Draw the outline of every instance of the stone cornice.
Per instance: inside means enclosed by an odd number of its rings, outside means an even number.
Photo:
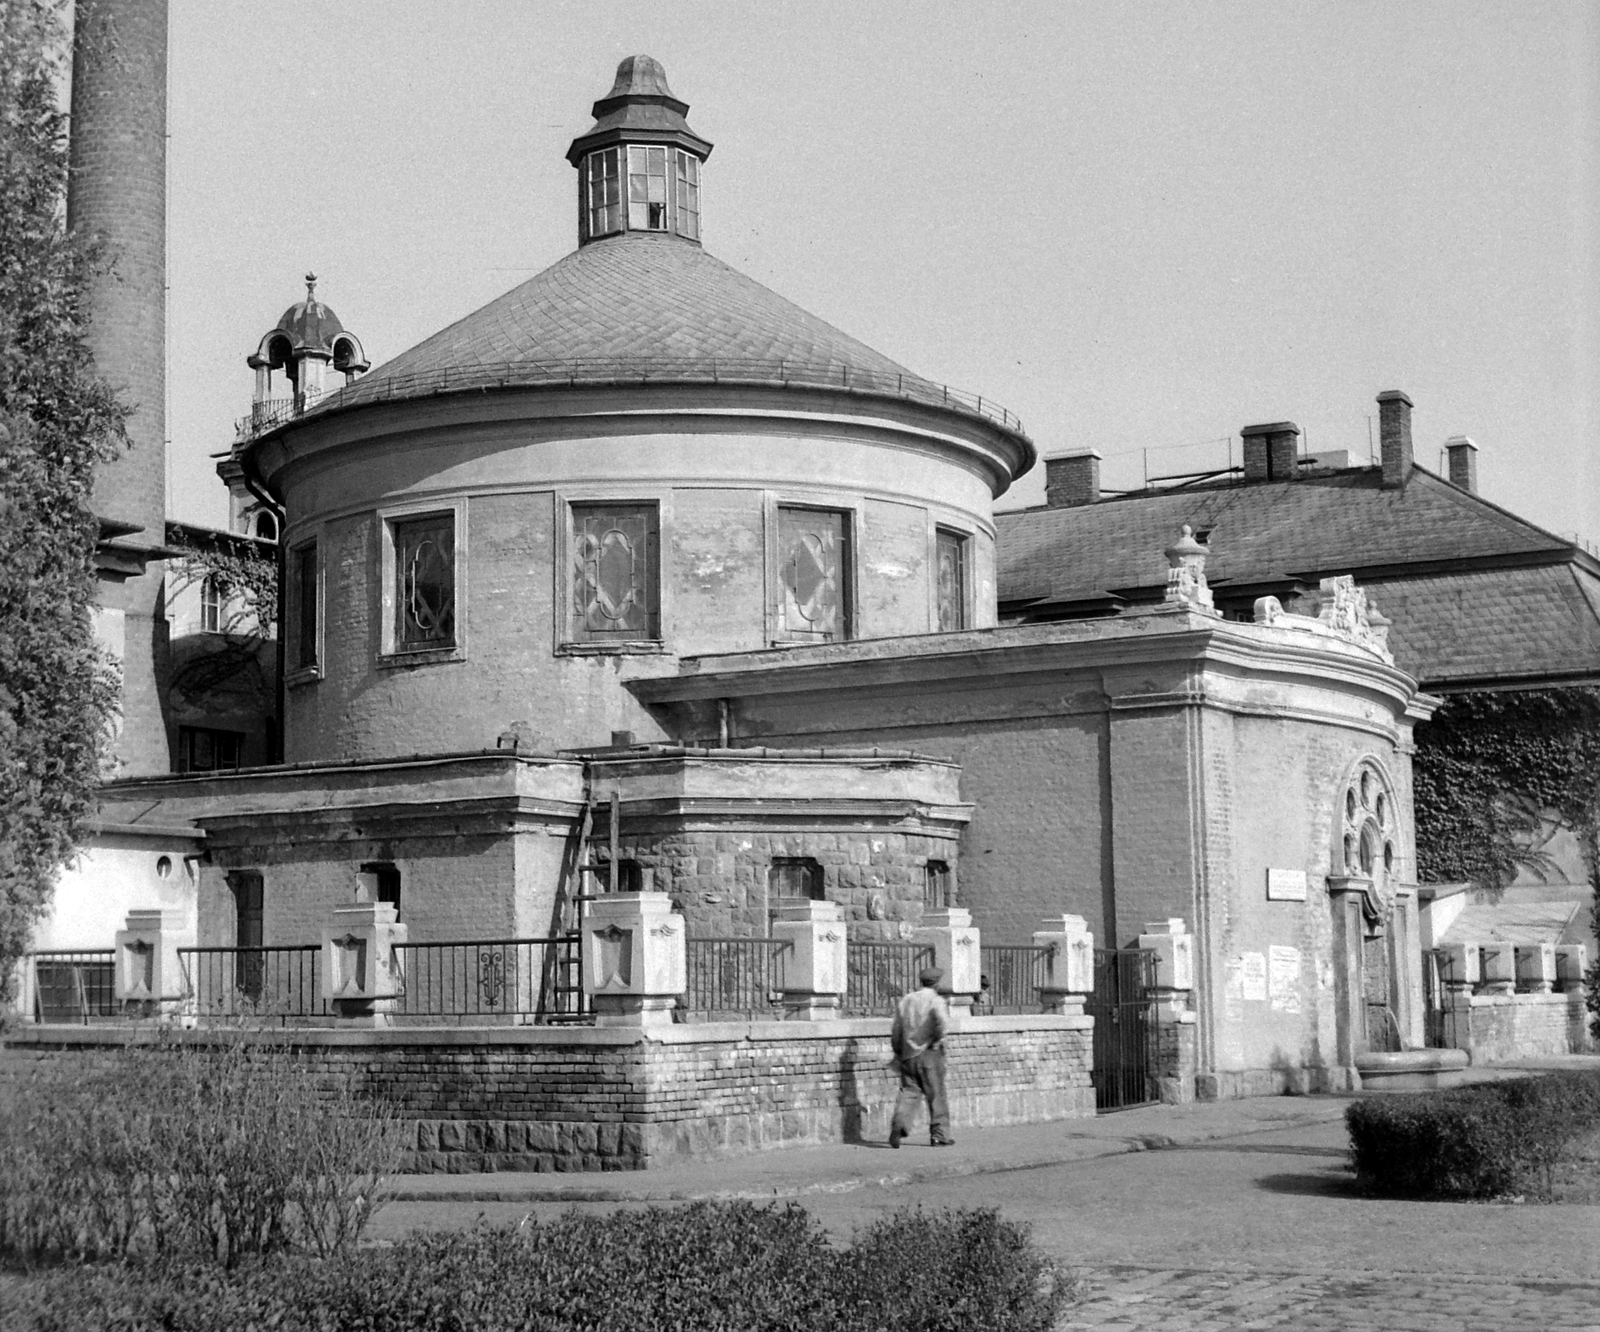
[[[1245,677],[1291,679],[1381,697],[1395,714],[1405,712],[1418,692],[1412,679],[1361,647],[1281,629],[1234,623],[1182,610],[1094,621],[1043,624],[684,659],[679,674],[625,682],[647,704],[883,686],[929,685],[944,681],[1005,679],[1031,674],[1051,675],[1185,662]],[[1207,701],[1191,684],[1182,694],[1157,702],[1132,695],[1113,695],[1113,706],[1182,705]]]
[[[862,441],[943,453],[982,473],[996,498],[1034,461],[1035,453],[1028,439],[980,416],[914,400],[804,384],[781,386],[706,383],[660,384],[624,383],[478,390],[372,404],[296,419],[255,440],[239,459],[281,501],[280,472],[316,457],[364,445],[391,448],[410,435],[442,443],[441,435],[517,426],[523,442],[611,433],[746,432],[766,436],[825,428],[830,434],[858,436]]]

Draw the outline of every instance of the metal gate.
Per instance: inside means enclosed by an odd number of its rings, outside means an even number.
[[[1156,954],[1149,949],[1095,950],[1094,988],[1084,1010],[1094,1018],[1092,1078],[1098,1111],[1114,1110],[1152,1103],[1160,1098],[1155,1081],[1151,1076],[1153,1023],[1149,992],[1156,982]]]

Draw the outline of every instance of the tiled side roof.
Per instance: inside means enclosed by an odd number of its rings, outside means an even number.
[[[1440,940],[1444,943],[1482,943],[1492,941],[1526,945],[1560,942],[1582,903],[1578,901],[1550,902],[1503,902],[1496,904],[1477,904],[1464,907]]]
[[[1185,523],[1210,532],[1207,577],[1223,596],[1228,586],[1397,565],[1392,572],[1362,576],[1374,604],[1393,621],[1389,641],[1398,665],[1430,687],[1485,679],[1530,680],[1578,676],[1600,678],[1600,578],[1577,559],[1561,559],[1569,544],[1418,467],[1404,489],[1384,490],[1377,469],[1352,470],[1304,480],[1148,494],[1088,506],[1029,510],[999,515],[999,600],[1016,604],[1037,598],[1047,605],[1091,601],[1114,589],[1159,588],[1166,580],[1165,550]],[[1465,560],[1488,561],[1488,565],[1454,571],[1439,566]],[[1430,566],[1408,575],[1405,565]],[[1528,563],[1544,552],[1549,562]]]
[[[1408,579],[1369,581],[1366,585],[1373,602],[1393,621],[1388,638],[1398,664],[1428,686],[1498,677],[1509,679],[1591,674],[1600,679],[1600,609],[1585,595],[1584,582],[1599,596],[1600,583],[1573,565],[1560,564],[1529,568],[1493,569]]]
[[[1417,467],[1404,488],[1384,490],[1379,469],[1365,467],[1292,481],[1166,491],[1067,508],[1038,508],[998,515],[1001,601],[1039,598],[1062,602],[1090,598],[1112,588],[1155,587],[1166,581],[1163,552],[1185,523],[1210,534],[1209,580],[1248,583],[1305,573],[1332,573],[1354,568],[1562,549],[1560,540]]]
[[[586,245],[526,282],[403,353],[326,401],[326,406],[347,406],[383,397],[408,396],[385,389],[401,378],[518,362],[615,361],[624,371],[629,363],[666,358],[709,362],[719,359],[836,366],[925,384],[918,376],[691,244],[672,237],[630,233]]]

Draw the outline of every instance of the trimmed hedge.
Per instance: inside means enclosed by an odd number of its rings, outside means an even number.
[[[1346,1109],[1352,1165],[1362,1186],[1373,1193],[1417,1197],[1486,1198],[1518,1194],[1549,1198],[1555,1162],[1573,1139],[1600,1126],[1600,1073],[1563,1073],[1473,1085],[1444,1091],[1364,1099]]]
[[[117,1332],[239,1332],[252,1328],[291,1328],[319,1332],[690,1332],[1048,1332],[1077,1291],[1031,1244],[1025,1229],[988,1210],[896,1213],[858,1233],[850,1246],[835,1248],[803,1209],[735,1202],[585,1215],[573,1211],[549,1223],[409,1237],[388,1249],[368,1248],[320,1260],[294,1254],[228,1271],[217,1267],[104,1265],[62,1270],[20,1283],[21,1303],[0,1320],[2,1332],[64,1332],[89,1327]]]

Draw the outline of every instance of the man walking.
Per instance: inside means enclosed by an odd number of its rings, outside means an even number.
[[[905,995],[897,1005],[891,1036],[892,1048],[899,1068],[901,1084],[893,1115],[889,1139],[890,1148],[898,1148],[908,1132],[920,1101],[926,1098],[930,1120],[930,1143],[936,1147],[954,1145],[948,1131],[948,1109],[945,1088],[945,1056],[942,1042],[948,1027],[948,1007],[936,988],[945,974],[939,968],[928,968],[919,973],[920,988]]]

